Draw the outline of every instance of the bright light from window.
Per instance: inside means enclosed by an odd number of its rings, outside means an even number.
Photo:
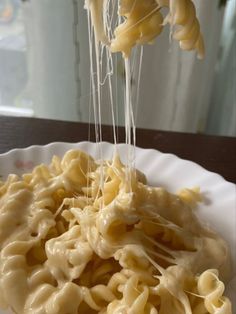
[[[23,19],[21,4],[21,0],[0,0],[0,114],[7,114],[8,112],[7,108],[9,108],[9,113],[14,114],[15,110],[17,112],[22,111],[23,116],[26,109],[30,108],[31,104],[29,100],[24,96],[27,83],[27,70],[26,47],[26,40]]]

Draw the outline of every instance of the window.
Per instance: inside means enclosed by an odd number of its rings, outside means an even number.
[[[0,114],[19,115],[24,115],[28,116],[32,115],[31,102],[26,96],[27,74],[26,39],[21,4],[21,0],[0,0]]]

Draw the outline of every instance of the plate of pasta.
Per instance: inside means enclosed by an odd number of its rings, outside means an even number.
[[[220,176],[210,172],[195,163],[181,159],[174,155],[162,153],[156,150],[136,148],[131,149],[134,159],[131,166],[125,166],[128,148],[126,144],[119,144],[82,142],[80,143],[54,143],[44,146],[33,146],[23,149],[16,149],[0,156],[0,313],[51,314],[95,314],[167,314],[233,313],[232,308],[236,293],[236,225],[236,200],[235,185],[226,181]]]

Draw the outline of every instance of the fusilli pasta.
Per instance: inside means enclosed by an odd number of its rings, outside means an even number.
[[[232,313],[230,301],[223,296],[224,286],[219,277],[218,269],[221,275],[229,257],[227,245],[219,236],[201,226],[191,209],[201,200],[198,189],[185,189],[174,195],[161,188],[149,187],[143,175],[132,169],[129,177],[131,181],[127,182],[127,169],[117,157],[102,164],[96,163],[91,157],[80,151],[70,151],[61,159],[54,157],[50,166],[42,165],[35,168],[32,173],[26,174],[21,178],[11,175],[0,186],[0,303],[3,308],[8,306],[16,313],[35,314],[95,314],[115,313],[136,314],[204,314]],[[101,187],[101,177],[103,173],[105,183]]]
[[[141,45],[153,43],[154,39],[160,34],[167,23],[171,24],[171,31],[173,38],[179,41],[181,50],[196,50],[200,59],[204,57],[204,44],[203,37],[200,30],[200,25],[196,15],[196,10],[192,0],[120,0],[118,14],[123,18],[119,24],[115,27],[106,22],[104,18],[109,12],[109,10],[115,10],[109,8],[110,2],[102,0],[89,0],[85,1],[87,7],[91,13],[91,18],[96,36],[96,41],[109,46],[112,52],[122,52],[125,57],[129,57],[133,47],[137,45]],[[163,9],[166,8],[169,10],[168,15],[164,17]],[[111,28],[114,28],[111,40],[107,34],[111,32]]]

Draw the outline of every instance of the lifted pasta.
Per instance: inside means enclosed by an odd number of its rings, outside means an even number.
[[[85,0],[86,6],[90,11],[97,41],[109,46],[112,52],[122,52],[125,57],[129,57],[132,49],[135,45],[151,44],[162,31],[164,26],[169,23],[171,27],[173,38],[179,41],[181,49],[186,50],[196,50],[200,59],[204,58],[204,43],[200,28],[199,22],[196,15],[196,10],[192,0],[119,0],[119,12],[120,17],[118,25],[112,26],[105,17],[109,15],[109,11],[115,10],[110,8],[110,1],[98,0]],[[161,10],[168,7],[169,12],[164,18]],[[112,34],[109,33],[113,30]]]

